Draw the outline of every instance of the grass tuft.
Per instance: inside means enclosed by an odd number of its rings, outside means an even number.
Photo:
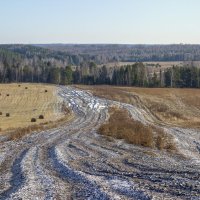
[[[160,150],[165,149],[171,151],[176,149],[175,144],[174,145],[171,138],[165,133],[163,129],[152,126],[142,124],[140,121],[133,120],[130,116],[128,112],[125,110],[115,108],[111,108],[110,111],[110,117],[108,122],[104,124],[99,128],[98,132],[103,135],[110,136],[117,139],[123,139],[128,143],[129,143],[141,146],[153,148],[156,148]]]

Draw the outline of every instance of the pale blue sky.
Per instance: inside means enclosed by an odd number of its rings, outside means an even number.
[[[196,43],[200,44],[200,0],[0,0],[0,43],[120,43],[141,44],[192,43]]]

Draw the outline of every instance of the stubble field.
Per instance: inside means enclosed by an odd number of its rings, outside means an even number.
[[[0,87],[0,130],[5,131],[17,128],[22,128],[27,127],[33,125],[37,125],[42,123],[46,123],[50,121],[54,121],[58,119],[63,117],[62,106],[62,101],[57,98],[56,93],[56,87],[54,86],[34,84],[1,84]],[[36,119],[36,122],[31,122],[32,117]],[[43,115],[44,119],[39,119],[39,115]]]

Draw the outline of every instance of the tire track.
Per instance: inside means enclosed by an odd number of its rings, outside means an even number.
[[[71,87],[58,87],[58,95],[63,99],[66,104],[70,106],[75,116],[74,120],[70,123],[54,129],[33,134],[25,137],[20,141],[16,141],[11,144],[0,137],[0,148],[4,149],[1,165],[3,167],[2,163],[6,162],[8,170],[0,168],[0,172],[10,171],[11,176],[1,174],[2,179],[9,181],[9,187],[0,187],[0,199],[34,199],[37,197],[39,199],[142,199],[146,200],[153,199],[200,199],[200,169],[197,161],[199,156],[192,152],[198,149],[199,140],[194,142],[195,132],[193,131],[188,139],[187,134],[188,130],[181,130],[171,127],[166,129],[175,134],[184,143],[179,147],[186,148],[187,152],[191,152],[191,159],[184,159],[177,155],[168,154],[168,153],[128,144],[121,140],[115,140],[109,141],[104,137],[97,134],[98,127],[108,119],[108,107],[114,105],[127,109],[134,118],[146,124],[153,122],[153,119],[141,108],[137,108],[130,105],[103,99],[96,98],[87,92],[77,90]],[[189,144],[190,140],[194,146],[188,148],[184,144]],[[191,160],[194,162],[191,167]],[[144,152],[152,152],[147,154]]]
[[[24,185],[25,181],[25,178],[22,171],[21,164],[22,161],[26,154],[28,150],[26,149],[27,150],[23,150],[19,157],[15,159],[15,160],[12,166],[11,171],[13,175],[12,176],[10,182],[10,188],[2,193],[1,194],[0,199],[5,199],[10,198],[12,194],[19,190],[19,188],[20,188]]]

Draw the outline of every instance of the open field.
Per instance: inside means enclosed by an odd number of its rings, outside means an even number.
[[[150,112],[139,98],[127,98],[133,96],[132,91],[128,88],[121,89],[117,88],[114,92],[109,86],[108,91],[110,98],[115,94],[115,98],[122,98],[123,101],[130,101],[131,104],[123,103],[111,100],[99,98],[84,90],[80,90],[74,87],[68,86],[56,86],[58,92],[57,94],[70,108],[74,116],[72,120],[62,123],[51,129],[39,130],[25,136],[17,140],[10,140],[7,135],[0,135],[0,199],[97,199],[101,200],[120,199],[126,200],[139,199],[145,200],[156,199],[166,199],[187,200],[200,198],[200,156],[199,158],[200,145],[199,130],[195,130],[190,128],[179,128],[175,126],[165,124],[152,115],[153,111]],[[160,92],[144,91],[136,91],[138,88],[132,88],[138,96],[150,95],[155,100]],[[98,89],[103,94],[104,90]],[[169,148],[168,144],[174,144]],[[175,147],[176,151],[171,151]],[[101,134],[97,133],[101,130]]]
[[[174,65],[181,66],[185,63],[182,61],[175,61],[163,62],[165,61],[161,62],[155,62],[151,61],[153,62],[144,62],[143,61],[144,65],[149,66],[156,66],[158,64],[163,68],[168,68],[173,66]],[[132,65],[136,63],[137,62],[111,62],[113,63],[108,63],[100,65],[97,66],[102,67],[104,65],[106,65],[108,67],[119,67],[128,65]],[[199,65],[199,62],[197,62],[195,63]]]
[[[143,62],[145,66],[150,67],[156,67],[156,65],[159,65],[162,69],[169,68],[173,66],[180,66],[187,65],[185,66],[189,65],[190,66],[192,64],[197,67],[200,67],[200,61],[193,61],[191,64],[191,61],[161,61],[163,62],[159,61],[157,62],[154,61],[150,62]],[[128,65],[132,65],[136,63],[137,62],[110,62],[112,63],[101,64],[103,65],[99,65],[97,66],[102,67],[104,65],[106,65],[108,67],[119,67]]]
[[[0,120],[0,127],[2,131],[3,131],[15,128],[22,128],[27,127],[33,125],[37,125],[41,123],[45,123],[50,121],[54,121],[63,117],[64,115],[62,111],[62,102],[56,95],[56,87],[47,85],[29,84],[0,84],[0,113],[1,111]],[[35,118],[37,122],[31,122],[31,118]],[[43,115],[44,119],[39,119],[39,115]],[[6,117],[6,113],[9,113],[10,117]]]
[[[182,89],[160,88],[148,88],[126,87],[102,86],[78,86],[76,87],[91,91],[95,95],[100,97],[135,105],[146,110],[152,114],[157,122],[161,122],[168,123],[185,127],[191,127],[196,128],[194,127],[200,128],[200,93],[198,89]]]

